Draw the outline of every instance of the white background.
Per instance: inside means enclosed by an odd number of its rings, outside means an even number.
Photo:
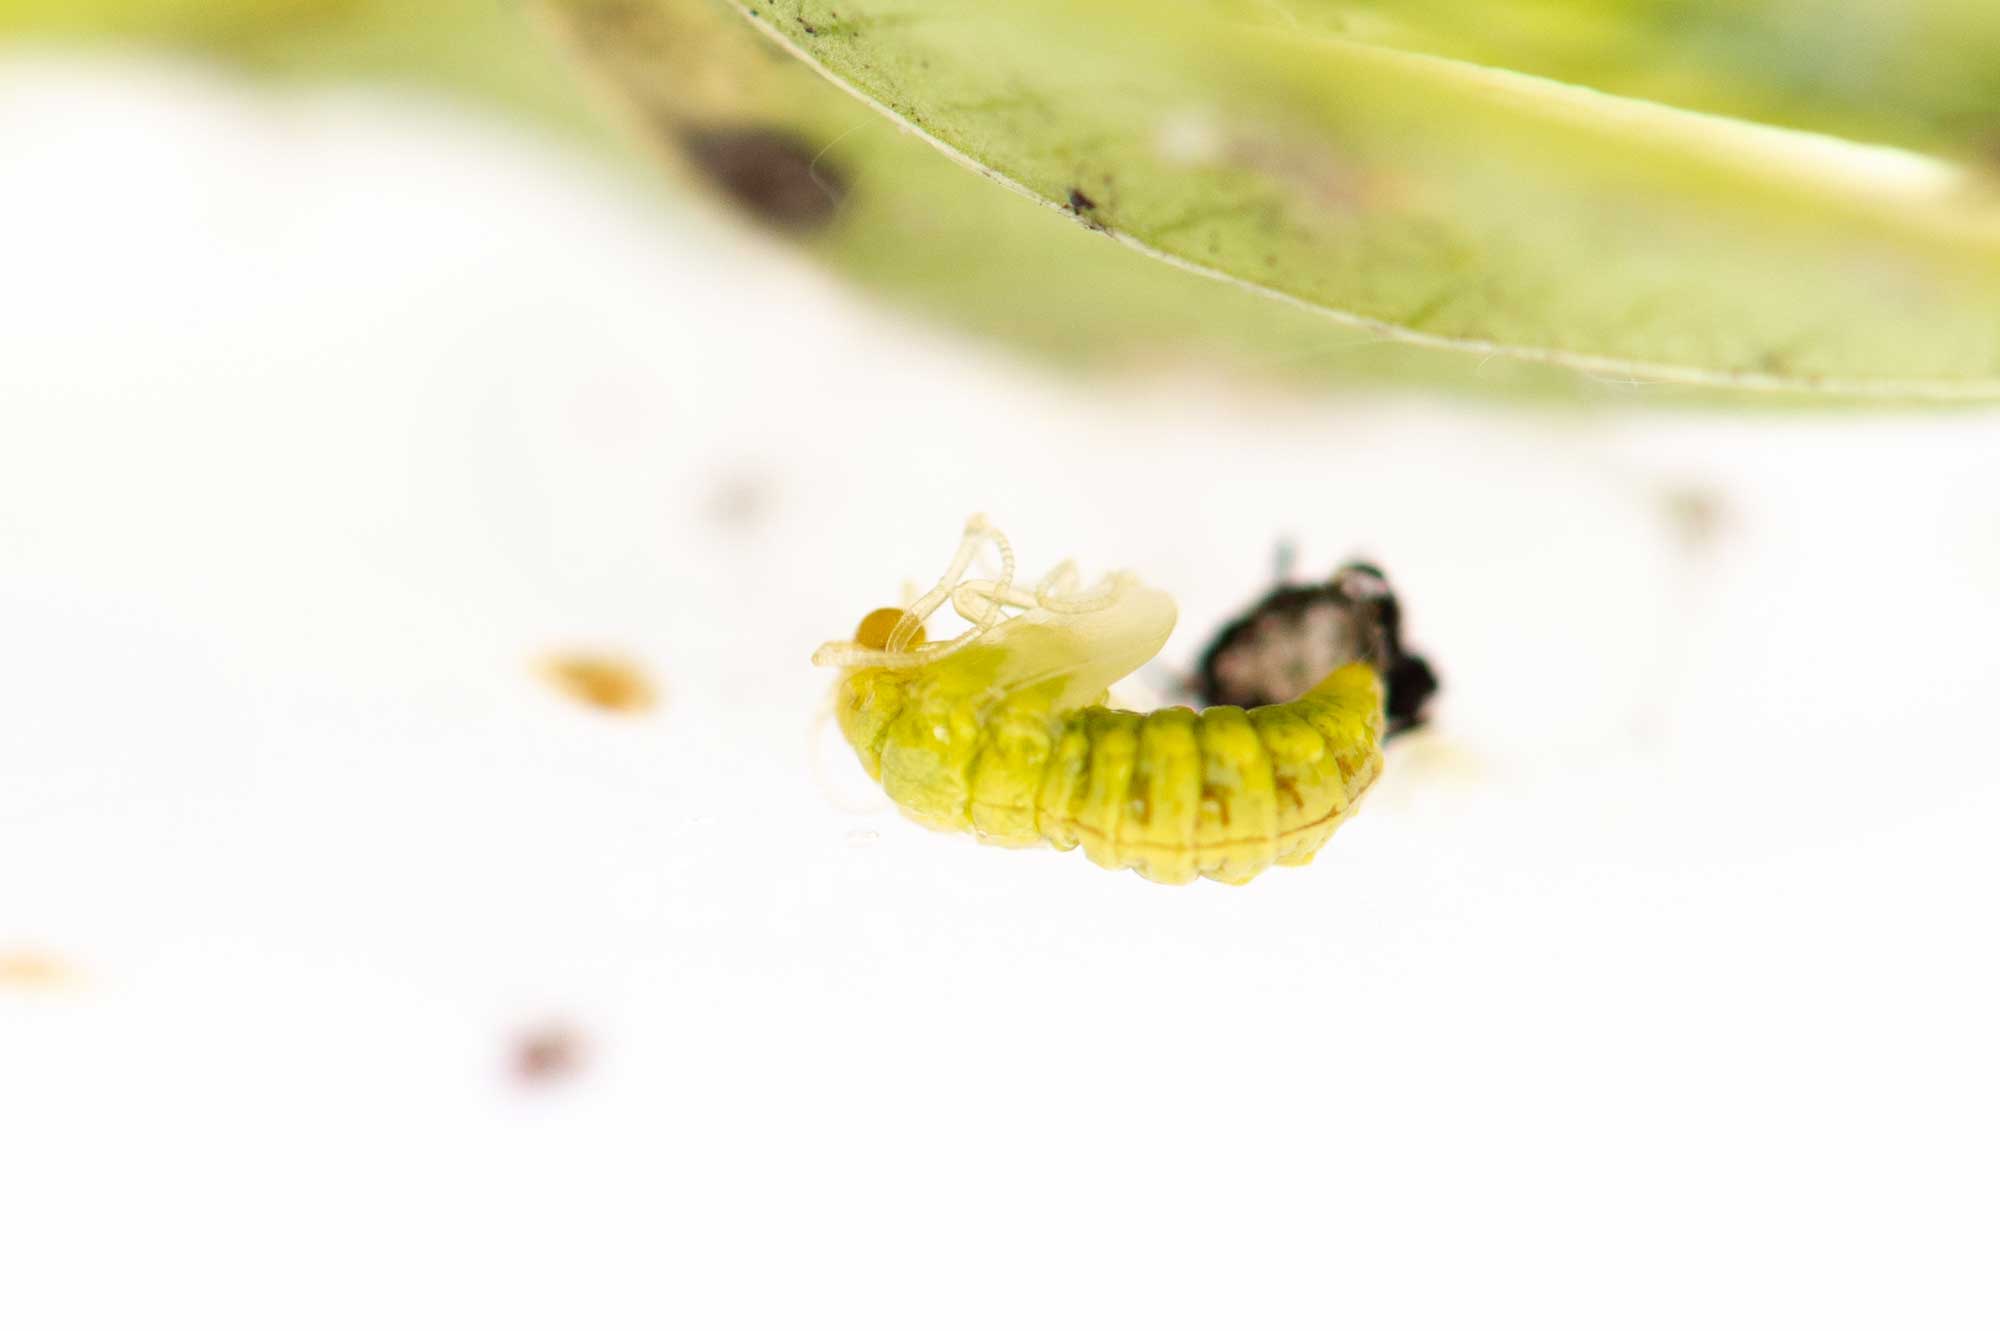
[[[10,1327],[734,1327],[738,1326],[1989,1327],[2000,1321],[1992,749],[2000,716],[2000,415],[1663,411],[1642,387],[1591,413],[1402,397],[1261,398],[1211,382],[1060,382],[882,312],[802,262],[485,121],[353,93],[283,100],[194,70],[0,62],[0,956],[49,958],[63,978],[0,985],[0,1324]],[[1172,667],[1266,583],[1275,541],[1295,536],[1310,570],[1362,551],[1387,565],[1448,688],[1436,727],[1392,752],[1388,776],[1316,864],[1237,888],[1163,888],[1047,852],[1002,852],[929,834],[897,818],[814,723],[830,680],[806,665],[812,647],[938,570],[973,510],[1006,528],[1030,573],[1065,557],[1134,568],[1181,600]],[[578,645],[636,656],[665,696],[637,717],[586,710],[536,677],[539,656]],[[583,1033],[582,1067],[545,1085],[512,1075],[512,1042],[548,1022]]]

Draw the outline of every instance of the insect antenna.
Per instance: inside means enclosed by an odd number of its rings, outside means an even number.
[[[964,647],[993,629],[1000,619],[1003,606],[1025,605],[1012,587],[1016,564],[1011,545],[999,530],[991,526],[981,514],[967,521],[959,547],[940,580],[909,606],[880,649],[847,640],[825,643],[814,653],[813,662],[819,666],[904,668],[924,664]],[[926,621],[947,599],[972,626],[949,640],[911,645]],[[1001,576],[995,581],[968,579],[966,574],[981,545],[992,543],[1002,564]]]

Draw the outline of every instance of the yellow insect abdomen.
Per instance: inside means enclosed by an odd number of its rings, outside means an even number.
[[[891,798],[916,820],[941,829],[969,831],[997,844],[1081,847],[1093,862],[1108,868],[1130,868],[1155,881],[1181,883],[1201,875],[1227,883],[1245,883],[1273,864],[1304,865],[1325,843],[1381,769],[1382,683],[1372,667],[1357,663],[1340,668],[1295,702],[1258,708],[1167,709],[1146,714],[1095,706],[1052,715],[1029,689],[994,706],[889,670],[864,670],[846,680],[840,710],[843,730]]]
[[[1179,708],[1144,714],[1095,707],[1068,717],[1040,792],[1038,829],[1058,849],[1080,844],[1090,860],[1107,868],[1129,868],[1152,880],[1180,884],[1201,875],[1228,883],[1245,883],[1273,864],[1304,865],[1322,847],[1380,770],[1381,682],[1371,667],[1359,664],[1341,668],[1296,702],[1253,709],[1214,707],[1199,713]]]

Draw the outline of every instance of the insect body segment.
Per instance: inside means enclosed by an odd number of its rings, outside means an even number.
[[[1081,847],[1093,863],[1169,883],[1201,877],[1242,884],[1272,864],[1306,864],[1353,808],[1382,767],[1383,683],[1373,666],[1362,661],[1337,668],[1295,701],[1247,709],[1230,706],[1136,712],[1106,706],[1106,689],[1159,651],[1174,623],[1172,601],[1123,574],[1080,593],[1067,565],[1029,592],[1013,587],[1011,554],[998,534],[975,518],[944,582],[907,610],[909,626],[949,599],[974,628],[943,643],[926,643],[901,626],[880,648],[858,638],[824,646],[814,659],[845,669],[834,704],[840,726],[869,773],[906,814],[936,829],[972,833],[996,845]],[[994,582],[965,580],[971,550],[987,541],[1001,549],[1004,575]]]
[[[1064,719],[1057,760],[1044,771],[1036,813],[1039,834],[1060,850],[1079,845],[1093,862],[1108,868],[1130,868],[1155,881],[1179,883],[1203,876],[1229,883],[1245,883],[1273,864],[1304,865],[1322,847],[1380,770],[1380,690],[1369,667],[1359,666],[1337,673],[1297,702],[1260,708],[1165,709],[1145,714],[1102,707],[1087,708]]]

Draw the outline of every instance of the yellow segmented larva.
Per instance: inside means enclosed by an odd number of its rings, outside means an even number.
[[[1172,599],[1123,573],[1080,591],[1073,566],[1065,562],[1030,592],[1013,585],[1013,553],[999,532],[975,517],[943,580],[905,610],[879,610],[865,618],[853,639],[824,644],[813,660],[843,669],[834,708],[840,727],[870,775],[905,813],[923,824],[1005,846],[1082,847],[1089,860],[1108,869],[1129,868],[1152,880],[1179,884],[1201,876],[1238,885],[1272,865],[1305,865],[1351,812],[1382,768],[1383,685],[1371,664],[1342,665],[1296,701],[1254,708],[1169,708],[1142,714],[1105,705],[1106,690],[1161,650],[1175,622]],[[926,642],[922,623],[947,600],[972,626],[948,642]],[[982,543],[998,550],[1003,573],[995,580],[968,579],[965,574]]]

